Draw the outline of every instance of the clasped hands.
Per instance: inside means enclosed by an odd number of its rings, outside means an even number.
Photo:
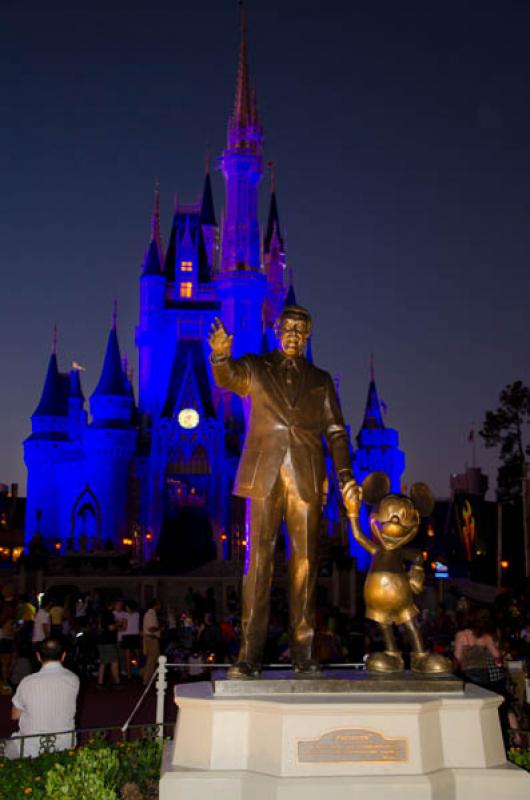
[[[341,489],[343,500],[348,516],[353,517],[359,517],[359,513],[362,499],[362,489],[355,480],[351,479],[344,484]]]

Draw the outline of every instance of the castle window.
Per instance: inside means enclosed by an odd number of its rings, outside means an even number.
[[[193,268],[193,265],[191,261],[182,261],[181,264],[181,271],[186,272],[191,272]]]
[[[191,298],[192,294],[192,283],[190,282],[181,282],[180,287],[180,297],[183,298]]]

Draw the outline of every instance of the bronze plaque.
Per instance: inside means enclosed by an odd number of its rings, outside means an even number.
[[[298,762],[354,762],[358,763],[367,762],[389,763],[406,762],[408,758],[408,739],[402,737],[390,738],[375,730],[360,728],[350,728],[333,730],[323,734],[318,739],[308,740],[302,740],[298,742]]]

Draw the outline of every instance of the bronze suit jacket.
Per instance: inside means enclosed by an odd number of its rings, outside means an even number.
[[[298,362],[301,373],[297,395],[292,404],[285,392],[281,371],[282,355],[278,350],[263,356],[249,354],[237,359],[229,358],[211,365],[216,384],[243,397],[250,396],[251,404],[245,440],[232,493],[241,497],[264,498],[273,487],[286,453],[290,453],[299,494],[304,501],[309,501],[322,494],[325,480],[325,461],[322,438],[325,437],[338,475],[346,473],[351,477],[351,462],[348,438],[333,381],[328,373],[315,367],[302,358]]]

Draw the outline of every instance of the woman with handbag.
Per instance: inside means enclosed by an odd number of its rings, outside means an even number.
[[[459,669],[465,681],[473,683],[502,696],[504,700],[499,709],[499,713],[505,746],[510,747],[509,729],[517,731],[518,725],[517,717],[509,704],[507,684],[507,675],[499,643],[499,636],[490,614],[487,610],[483,609],[469,613],[467,627],[457,632],[455,639],[454,655]],[[518,734],[512,734],[512,743],[517,744]]]

